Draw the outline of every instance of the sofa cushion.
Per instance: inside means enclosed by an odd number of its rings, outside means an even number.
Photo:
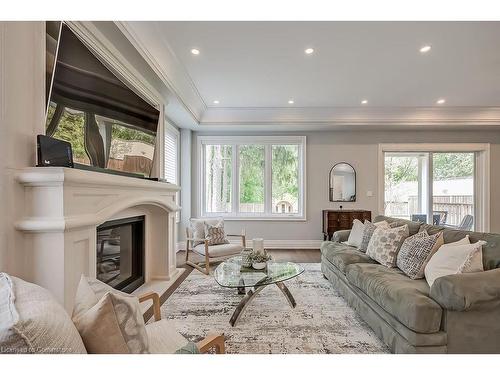
[[[401,271],[395,268],[388,268],[379,264],[358,263],[346,266],[346,277],[350,283],[357,287],[387,312],[393,316],[400,322],[411,330],[421,333],[431,333],[438,332],[440,328],[442,314],[442,310],[439,304],[429,297],[429,287],[426,281],[422,279],[418,280],[413,280],[409,278]]]
[[[375,223],[383,221],[385,221],[391,225],[391,227],[396,227],[404,225],[408,225],[409,233],[410,237],[411,236],[419,232],[422,223],[401,219],[380,215],[375,217],[376,218],[372,221]],[[427,232],[430,234],[434,234],[429,231]]]
[[[331,242],[329,243],[323,243],[326,245],[322,245],[322,256],[338,268],[341,272],[345,274],[345,269],[348,265],[356,263],[377,263],[364,253],[350,246],[341,243]]]
[[[146,325],[146,329],[149,339],[150,352],[154,354],[172,354],[184,347],[190,342],[178,333],[173,322],[166,319],[161,320]]]
[[[79,334],[65,310],[52,296],[50,292],[37,285],[29,283],[5,273],[0,273],[0,346],[4,353],[44,353],[51,354],[62,353],[85,354],[86,350]]]
[[[229,243],[227,244],[222,244],[209,246],[208,250],[210,259],[211,258],[223,257],[227,256],[240,254],[244,247],[238,244]],[[205,244],[201,244],[194,247],[193,250],[197,253],[203,256],[205,255]]]

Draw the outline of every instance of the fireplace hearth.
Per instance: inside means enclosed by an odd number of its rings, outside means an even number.
[[[97,278],[114,288],[128,293],[132,292],[144,283],[144,228],[145,216],[137,216],[129,218],[109,221],[97,227],[96,262],[96,274]]]

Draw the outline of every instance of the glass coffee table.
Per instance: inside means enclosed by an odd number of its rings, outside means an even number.
[[[294,278],[304,272],[304,268],[297,264],[290,262],[268,262],[267,269],[260,271],[255,270],[249,271],[242,271],[241,266],[242,256],[237,256],[229,259],[220,264],[215,270],[214,275],[216,282],[222,287],[238,289],[238,294],[245,294],[235,310],[230,320],[231,326],[235,326],[239,318],[244,311],[246,307],[257,294],[268,285],[274,284],[279,288],[286,298],[292,308],[296,307],[296,303],[288,288],[285,286],[284,281]],[[249,288],[248,292],[245,291]]]

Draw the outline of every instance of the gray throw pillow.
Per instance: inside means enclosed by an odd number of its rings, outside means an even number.
[[[425,267],[430,259],[444,242],[442,233],[440,232],[430,236],[425,230],[405,239],[397,256],[397,267],[403,271],[406,275],[412,279],[420,279],[424,277],[424,273]]]

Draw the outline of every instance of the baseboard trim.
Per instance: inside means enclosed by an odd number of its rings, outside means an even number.
[[[264,240],[264,247],[270,249],[319,249],[322,242],[322,240]],[[186,242],[178,242],[176,246],[176,251],[185,250],[186,246]],[[251,239],[247,241],[247,246],[251,247],[252,243]],[[239,243],[238,240],[230,240],[231,243]]]

